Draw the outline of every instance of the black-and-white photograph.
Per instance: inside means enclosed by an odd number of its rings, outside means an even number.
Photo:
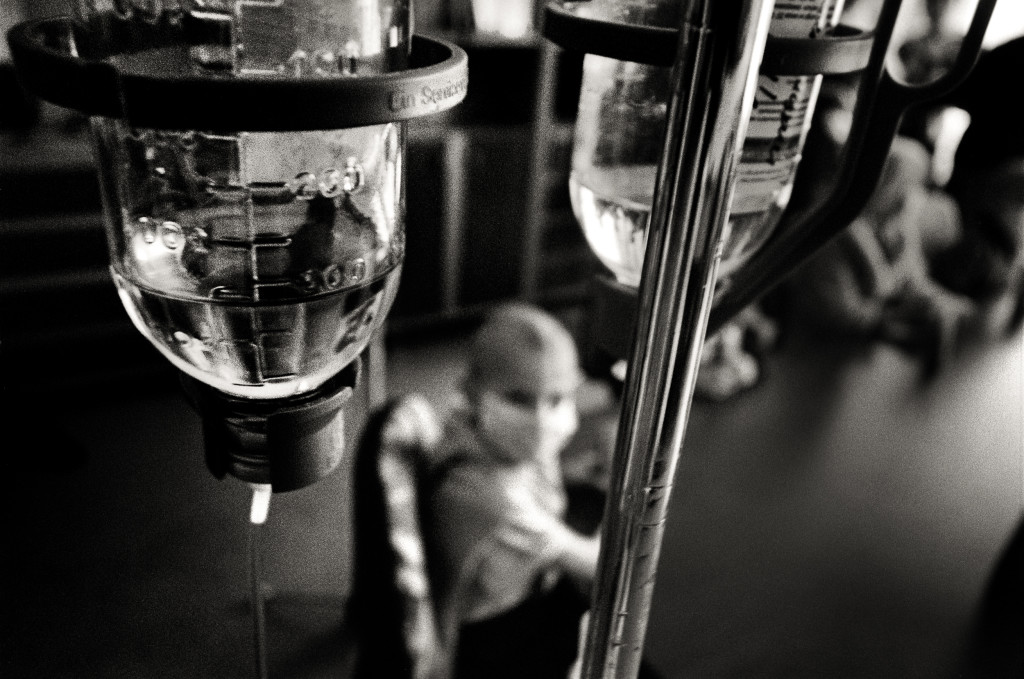
[[[1018,0],[0,0],[0,451],[4,537],[0,553],[0,676],[6,679],[1018,679],[1024,678],[1024,1]]]

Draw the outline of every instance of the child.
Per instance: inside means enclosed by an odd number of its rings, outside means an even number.
[[[448,419],[441,443],[433,449],[425,512],[426,535],[440,629],[444,644],[454,650],[455,677],[556,677],[563,679],[576,657],[580,618],[589,603],[583,593],[595,575],[599,538],[574,532],[564,521],[567,502],[558,455],[578,427],[575,393],[582,380],[575,343],[564,327],[552,317],[531,305],[511,304],[494,311],[473,338],[464,390],[467,403]]]

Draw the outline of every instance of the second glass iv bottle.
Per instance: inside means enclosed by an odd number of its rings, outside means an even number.
[[[671,69],[590,55],[585,56],[570,179],[570,195],[575,214],[593,251],[623,285],[639,286],[658,163],[663,145]],[[776,77],[763,75],[759,77],[755,102],[737,172],[736,185],[725,230],[719,273],[720,283],[744,264],[770,236],[788,204],[821,79],[818,75]],[[845,0],[804,0],[775,7],[769,34],[778,37],[815,38],[834,27]],[[679,27],[679,0],[597,0],[577,10],[597,19],[671,28]]]

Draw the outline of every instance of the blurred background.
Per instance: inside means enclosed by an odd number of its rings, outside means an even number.
[[[936,371],[923,371],[921,357],[905,348],[808,324],[793,301],[813,279],[801,276],[768,296],[762,306],[779,326],[778,341],[760,354],[757,384],[721,399],[698,393],[679,471],[648,635],[648,658],[666,677],[1021,677],[1021,609],[1000,610],[999,601],[1021,601],[1020,529],[1024,496],[1024,346],[1019,325],[1007,323],[1017,299],[997,300],[988,320]],[[214,480],[203,466],[199,424],[180,391],[174,370],[131,325],[109,277],[99,195],[85,120],[22,93],[3,42],[0,46],[0,454],[5,474],[0,674],[6,677],[253,677],[245,550],[249,490],[238,482]],[[423,392],[443,412],[456,400],[467,335],[490,306],[509,299],[529,299],[558,315],[576,336],[593,374],[580,401],[591,433],[615,427],[617,382],[593,351],[591,280],[602,271],[573,216],[567,192],[582,57],[553,48],[537,31],[538,7],[525,3],[416,0],[416,31],[456,41],[470,54],[470,92],[466,102],[449,113],[409,123],[406,263],[398,296],[379,347],[385,366],[348,421],[353,438],[371,405],[396,394]],[[272,677],[344,677],[353,653],[344,617],[350,583],[351,461],[322,483],[274,498],[265,544]],[[973,3],[907,2],[901,26],[903,44],[925,36],[929,5],[946,5],[944,30],[955,32]],[[1000,0],[987,42],[991,48],[1024,33],[1024,9],[1017,0]],[[64,2],[3,1],[0,28],[65,11]],[[878,3],[847,2],[854,24]],[[1021,73],[1006,73],[1007,102],[1019,88]],[[601,441],[580,441],[576,450],[606,452]]]

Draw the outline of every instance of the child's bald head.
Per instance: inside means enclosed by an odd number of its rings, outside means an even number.
[[[563,325],[553,317],[542,310],[526,304],[515,303],[501,306],[492,312],[474,336],[470,350],[467,389],[471,396],[482,391],[531,395],[564,394],[573,392],[579,384],[581,377],[575,341]]]

